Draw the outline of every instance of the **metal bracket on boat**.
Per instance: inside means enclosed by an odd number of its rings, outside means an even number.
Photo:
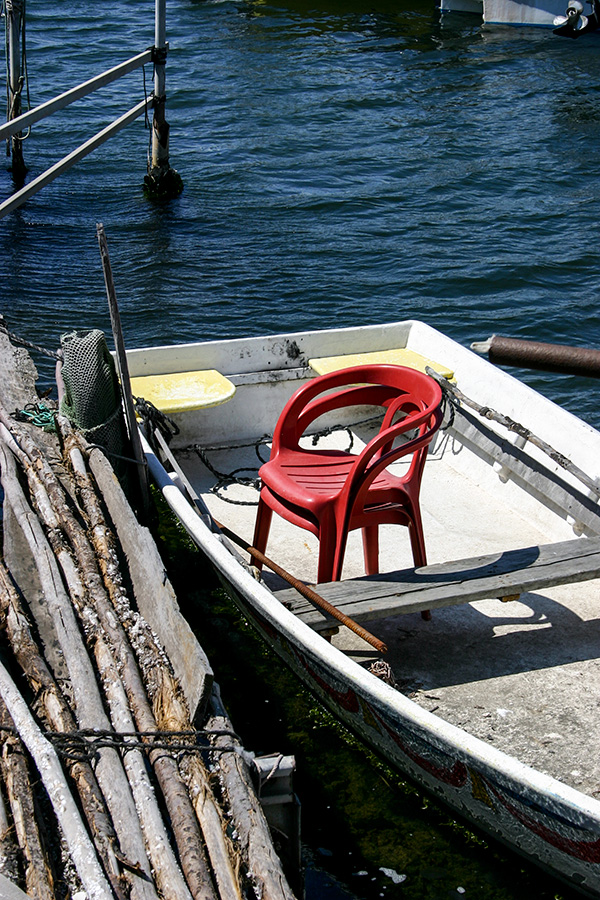
[[[284,841],[283,848],[287,863],[296,872],[300,872],[301,854],[300,829],[300,802],[293,788],[293,776],[296,766],[295,757],[278,754],[273,754],[253,758],[253,775],[258,796],[269,825]]]

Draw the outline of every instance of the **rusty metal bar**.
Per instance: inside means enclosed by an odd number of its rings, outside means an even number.
[[[579,375],[589,377],[600,378],[600,350],[564,345],[536,342],[494,335],[486,341],[471,343],[471,349],[483,355],[487,355],[490,362],[494,363],[567,374]]]

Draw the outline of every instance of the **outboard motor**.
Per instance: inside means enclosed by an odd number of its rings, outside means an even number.
[[[600,26],[600,0],[589,0],[593,10],[589,16],[583,15],[583,4],[577,0],[570,0],[566,12],[565,16],[557,16],[554,20],[555,29],[554,33],[561,36],[567,36],[573,38],[578,37],[586,33],[597,30]]]

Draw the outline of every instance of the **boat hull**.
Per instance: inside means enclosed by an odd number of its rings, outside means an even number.
[[[151,473],[174,512],[217,573],[229,595],[284,662],[336,717],[395,769],[418,784],[476,826],[590,897],[600,897],[600,801],[531,767],[428,710],[380,680],[293,615],[209,526],[186,498],[176,477],[171,477],[148,445],[144,446]],[[282,378],[287,378],[287,391],[293,390],[293,378],[306,377],[303,357],[322,356],[335,350],[381,349],[391,340],[435,355],[455,370],[459,385],[477,387],[482,402],[493,407],[510,400],[507,412],[517,418],[527,411],[527,422],[550,437],[555,432],[573,442],[578,464],[593,473],[597,464],[600,436],[594,430],[422,323],[409,323],[350,331],[282,335],[259,339],[208,345],[204,355],[200,345],[186,345],[174,353],[182,372],[202,360],[227,372],[247,393],[239,408],[240,419],[254,392],[266,386],[274,408],[281,408]],[[134,351],[131,362],[139,368],[169,371],[168,347],[155,351]],[[214,410],[211,433],[225,437],[228,422]],[[248,417],[260,432],[269,425],[252,410]],[[487,372],[495,383],[487,386]],[[189,442],[192,429],[184,437]]]
[[[483,765],[468,752],[468,734],[461,750],[419,726],[413,719],[376,698],[351,679],[337,677],[334,669],[310,653],[309,647],[291,639],[277,625],[260,614],[251,601],[228,580],[221,577],[221,583],[230,597],[267,643],[335,717],[401,775],[408,778],[480,829],[587,896],[600,898],[600,824],[596,818],[548,793],[542,793],[533,786],[524,785],[520,777],[516,780],[492,765]]]
[[[553,27],[555,17],[564,16],[567,5],[567,0],[531,0],[531,2],[522,2],[522,0],[442,0],[441,7],[442,11],[465,12],[481,15],[485,23],[496,25],[517,25]]]

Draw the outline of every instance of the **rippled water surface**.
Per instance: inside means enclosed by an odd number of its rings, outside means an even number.
[[[128,346],[419,317],[467,344],[493,334],[599,346],[597,213],[600,188],[597,147],[600,128],[599,37],[563,41],[544,29],[484,29],[476,16],[440,17],[431,3],[327,0],[281,2],[169,2],[168,6],[168,117],[171,124],[171,160],[186,182],[182,197],[168,206],[154,206],[141,195],[148,135],[140,119],[0,224],[0,303],[15,330],[54,344],[64,329],[109,325],[94,225],[102,220],[107,232]],[[37,0],[28,13],[28,64],[33,105],[153,43],[152,4],[63,0],[58,18],[55,3]],[[34,128],[24,147],[31,178],[144,96],[140,71]],[[597,383],[550,375],[528,375],[532,382],[598,426]],[[3,197],[11,188],[10,173],[1,171]]]
[[[54,349],[61,333],[78,326],[110,329],[95,223],[105,224],[126,340],[129,347],[420,317],[466,345],[495,333],[599,348],[598,242],[600,101],[600,36],[561,41],[548,30],[483,28],[476,16],[440,17],[432,2],[413,0],[269,0],[208,2],[169,0],[167,89],[172,163],[186,183],[182,197],[167,205],[150,203],[141,193],[149,134],[140,119],[0,223],[0,307],[13,331]],[[34,105],[153,44],[153,6],[147,1],[36,0],[28,5],[27,40],[31,101]],[[144,79],[139,71],[35,127],[23,148],[31,179],[143,97]],[[598,427],[598,381],[531,373],[524,378]],[[433,875],[425,896],[455,896],[446,880]],[[0,169],[0,197],[13,189],[7,166]],[[50,367],[40,359],[43,382],[51,379]],[[506,884],[497,896],[511,896]]]

